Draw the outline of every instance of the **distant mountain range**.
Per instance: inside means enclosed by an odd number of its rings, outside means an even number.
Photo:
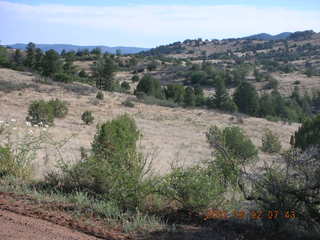
[[[98,47],[100,48],[102,52],[106,52],[115,54],[117,50],[120,50],[122,54],[133,54],[149,50],[149,48],[129,47],[118,46],[118,47],[98,46],[82,46],[66,44],[36,44],[37,47],[44,51],[48,50],[53,49],[58,52],[61,53],[62,50],[70,51],[72,50],[76,51],[80,50],[87,49],[90,51],[95,48]],[[27,44],[23,44],[19,43],[17,44],[8,45],[8,48],[9,47],[17,49],[24,50],[26,49]]]
[[[252,40],[281,40],[289,38],[292,33],[290,32],[285,32],[275,35],[271,35],[266,33],[262,33],[249,36],[241,38],[241,39]]]

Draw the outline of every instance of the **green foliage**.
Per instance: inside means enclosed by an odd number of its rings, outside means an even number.
[[[237,127],[228,127],[224,129],[222,133],[224,138],[224,143],[227,149],[237,158],[241,159],[245,162],[254,158],[257,157],[258,152],[256,148],[250,139],[250,138],[245,135],[244,134],[241,128]]]
[[[31,166],[27,160],[29,159],[20,158],[16,155],[15,154],[11,148],[10,145],[2,146],[0,144],[0,178],[2,178],[8,176],[12,176],[22,178],[28,178],[31,176],[32,170]],[[24,153],[25,157],[28,154]]]
[[[67,103],[56,98],[55,100],[51,100],[47,103],[52,107],[53,110],[53,114],[55,118],[63,118],[67,115],[68,111]]]
[[[95,154],[101,156],[108,157],[114,154],[112,153],[125,152],[136,148],[136,142],[139,138],[139,131],[138,131],[134,120],[133,120],[127,115],[123,115],[114,120],[110,122],[107,122],[99,127],[98,131],[94,138],[94,141],[92,145],[92,150]]]
[[[225,188],[220,184],[220,179],[219,175],[214,173],[212,170],[205,167],[194,166],[189,168],[173,167],[172,171],[162,179],[161,183],[158,187],[158,192],[163,196],[169,200],[174,201],[178,201],[180,208],[193,212],[197,211],[206,210],[210,208],[217,208],[223,199],[223,193],[225,192]]]
[[[56,51],[52,50],[48,50],[43,57],[42,64],[42,72],[44,76],[53,76],[58,73],[62,71],[62,62],[59,55]]]
[[[104,95],[102,91],[98,91],[96,95],[96,98],[100,100],[103,100],[104,99]]]
[[[262,146],[261,150],[264,152],[271,153],[279,153],[281,149],[281,143],[278,136],[274,135],[271,131],[272,130],[266,129],[263,137],[262,138]]]
[[[26,119],[26,120],[31,122],[32,124],[49,125],[53,125],[54,119],[55,118],[63,118],[67,115],[68,111],[67,103],[58,99],[51,100],[47,102],[43,100],[37,100],[32,102],[29,107],[28,111],[28,115]]]
[[[134,82],[138,82],[140,79],[138,75],[133,75],[131,79],[133,83]]]
[[[93,72],[93,78],[95,79],[97,88],[103,90],[110,91],[114,91],[117,84],[117,83],[114,78],[114,75],[117,70],[117,66],[112,58],[106,55],[104,57],[100,57],[96,63],[94,64],[92,68]]]
[[[208,77],[206,73],[207,72],[201,71],[195,71],[197,72],[192,72],[190,78],[192,84],[198,84],[205,85],[207,82],[207,77]]]
[[[91,156],[85,156],[83,160],[69,168],[64,168],[64,174],[63,181],[69,190],[77,189],[81,189],[107,201],[116,202],[121,209],[129,209],[133,210],[142,205],[145,197],[148,192],[151,185],[143,180],[146,163],[145,159],[141,154],[137,152],[137,148],[136,144],[140,136],[139,130],[137,128],[134,120],[129,115],[123,115],[115,119],[105,123],[97,127],[97,131],[92,144],[92,152]]]
[[[237,110],[237,106],[236,105],[230,97],[226,89],[224,79],[222,78],[217,78],[216,81],[215,89],[215,93],[213,97],[209,100],[208,105],[208,107],[212,108],[216,108],[222,110],[230,112],[234,112]]]
[[[79,77],[83,78],[87,78],[88,77],[87,73],[83,70],[81,70],[78,75],[79,75]]]
[[[30,44],[29,42],[26,48],[26,53],[27,53],[25,61],[25,65],[30,68],[34,68],[36,64],[36,57],[35,59],[36,51],[36,45],[34,43],[30,42]]]
[[[182,103],[184,99],[184,97],[185,91],[183,86],[178,84],[168,84],[165,90],[165,94],[166,98],[173,101],[177,103]]]
[[[58,73],[57,73],[53,75],[53,80],[58,82],[69,83],[73,82],[73,76],[69,74],[62,72]]]
[[[259,98],[256,90],[254,86],[249,83],[245,81],[239,85],[235,91],[234,96],[233,98],[235,103],[237,104],[239,111],[249,115],[251,115],[255,116],[257,113],[259,109]]]
[[[91,111],[86,111],[82,114],[81,118],[83,122],[88,125],[93,123],[94,119],[94,118]]]
[[[4,147],[0,146],[0,177],[2,177],[15,174],[15,168],[16,168],[13,156],[9,147]]]
[[[293,137],[293,142],[294,146],[300,148],[304,150],[314,145],[320,145],[320,115],[312,119],[309,119],[304,122],[301,127],[299,127],[298,131],[296,131]]]
[[[184,105],[188,107],[189,106],[195,106],[195,101],[196,97],[195,99],[194,89],[192,87],[188,87],[185,89],[184,100]]]
[[[139,92],[145,93],[148,96],[153,96],[160,99],[164,96],[163,95],[161,87],[160,82],[158,79],[154,79],[151,75],[144,75],[143,77],[138,84],[137,87],[135,91],[135,96]]]
[[[50,104],[49,104],[43,100],[35,100],[37,101],[33,101],[30,105],[28,111],[27,121],[29,121],[33,124],[42,124],[53,125],[54,119],[54,110],[52,105]]]
[[[258,152],[256,148],[250,139],[250,138],[245,135],[244,134],[241,128],[237,127],[227,127],[221,130],[215,126],[210,128],[206,135],[209,143],[212,147],[219,147],[224,149],[228,152],[228,156],[224,156],[227,157],[234,158],[243,164],[255,159],[257,156]]]
[[[225,86],[224,80],[221,78],[216,81],[215,92],[215,93],[212,100],[214,107],[218,109],[223,109],[223,105],[227,102],[229,97]]]
[[[121,89],[126,92],[130,90],[130,86],[128,82],[125,81],[121,83]]]

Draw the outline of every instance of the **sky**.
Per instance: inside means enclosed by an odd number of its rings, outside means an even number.
[[[263,32],[274,34],[306,30],[313,30],[320,33],[320,0],[314,0],[197,0],[118,0],[64,0],[33,0],[0,0],[0,44],[26,43],[31,42],[53,44],[61,43],[79,45],[133,46],[140,47],[153,47],[178,41],[197,38],[210,39],[237,38]]]

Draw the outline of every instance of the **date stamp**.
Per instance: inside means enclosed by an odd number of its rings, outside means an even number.
[[[231,212],[230,212],[223,210],[219,210],[213,209],[215,210],[209,210],[205,215],[204,220],[215,219],[227,219],[231,218],[242,219],[247,219],[249,218],[254,220],[258,220],[263,218],[273,220],[279,218],[288,219],[292,219],[296,218],[296,214],[295,210],[288,210],[284,211],[276,210],[271,210],[263,211],[259,210],[253,211],[235,210]]]

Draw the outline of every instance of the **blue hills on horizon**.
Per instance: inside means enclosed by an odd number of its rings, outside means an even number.
[[[115,54],[119,49],[121,52],[121,54],[136,54],[141,52],[150,50],[152,48],[132,47],[119,46],[113,47],[105,46],[99,45],[101,46],[84,46],[68,44],[36,44],[37,47],[44,51],[46,51],[52,49],[53,49],[61,54],[62,50],[69,51],[75,51],[87,49],[90,51],[95,48],[100,48],[102,52],[106,52],[108,53]],[[261,33],[244,37],[237,39],[250,40],[266,40],[264,41],[273,40],[282,40],[287,39],[294,33],[290,32],[284,32],[279,34],[273,35],[265,33]],[[18,43],[16,44],[6,45],[9,47],[17,49],[24,50],[26,49],[27,44],[22,43]]]
[[[47,51],[51,49],[52,49],[60,53],[64,50],[67,51],[75,51],[87,49],[90,51],[97,47],[101,49],[102,52],[106,52],[110,53],[115,54],[117,50],[120,50],[122,54],[135,54],[144,51],[149,50],[149,48],[131,47],[119,46],[115,47],[101,46],[83,46],[68,44],[37,44],[35,45],[43,51]],[[27,44],[22,43],[18,43],[16,44],[6,45],[9,47],[17,49],[24,50],[26,49]]]

